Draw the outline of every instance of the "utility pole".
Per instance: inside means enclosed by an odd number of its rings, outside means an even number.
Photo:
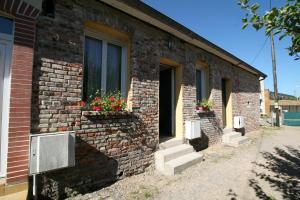
[[[274,38],[273,32],[271,32],[270,36],[271,40],[271,44],[272,62],[273,74],[274,92],[274,97],[275,105],[274,103],[276,117],[276,121],[275,126],[280,126],[279,117],[279,113],[278,96],[278,91],[277,80],[276,63],[275,49]]]

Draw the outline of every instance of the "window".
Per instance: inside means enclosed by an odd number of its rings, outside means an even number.
[[[207,67],[199,66],[197,66],[196,71],[196,98],[197,102],[208,98],[207,94],[208,90],[208,71]]]
[[[126,47],[122,44],[115,41],[104,39],[98,36],[94,37],[86,36],[85,40],[84,61],[84,69],[83,92],[83,99],[87,100],[89,96],[95,93],[95,91],[100,90],[104,93],[119,91],[125,96],[126,86]]]
[[[12,20],[5,17],[1,17],[0,15],[0,33],[11,35],[12,35],[13,29],[13,22]]]

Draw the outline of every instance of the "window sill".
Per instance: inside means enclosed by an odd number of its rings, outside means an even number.
[[[196,110],[194,111],[198,114],[208,114],[213,113],[215,112],[211,110],[207,111],[202,111]]]
[[[133,113],[129,111],[113,111],[102,113],[104,112],[92,111],[82,111],[82,115],[85,116],[123,116],[130,115]]]

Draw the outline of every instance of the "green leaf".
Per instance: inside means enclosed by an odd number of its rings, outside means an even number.
[[[256,3],[252,5],[251,8],[252,12],[255,13],[256,11],[260,6],[258,3]]]
[[[248,23],[244,23],[242,29],[245,29],[248,25]]]
[[[289,34],[286,33],[284,34],[279,37],[279,40],[281,40]]]

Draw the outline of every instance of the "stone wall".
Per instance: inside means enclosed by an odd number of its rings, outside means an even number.
[[[153,153],[158,145],[159,128],[159,74],[160,58],[167,58],[182,66],[183,122],[187,120],[198,119],[198,115],[194,112],[196,95],[195,84],[195,63],[200,60],[209,66],[211,95],[214,105],[215,116],[207,116],[200,118],[205,127],[204,131],[210,140],[209,144],[220,141],[220,133],[216,127],[222,123],[222,114],[221,79],[225,77],[233,80],[233,101],[234,115],[244,115],[246,119],[246,131],[258,129],[259,107],[259,78],[201,49],[195,47],[158,29],[108,6],[103,3],[91,0],[83,1],[62,0],[56,2],[55,18],[40,17],[37,24],[37,40],[35,51],[33,99],[31,128],[33,133],[39,133],[74,130],[77,132],[78,141],[76,155],[87,155],[88,151],[79,149],[82,144],[94,154],[86,160],[78,161],[81,166],[76,166],[73,172],[73,176],[65,175],[70,173],[62,171],[45,174],[42,178],[43,184],[41,190],[47,196],[57,196],[85,192],[110,181],[116,177],[119,178],[143,172],[146,166],[153,162]],[[115,121],[114,117],[104,119],[93,116],[82,116],[81,110],[76,105],[81,98],[82,91],[84,28],[86,21],[92,21],[112,28],[128,35],[130,44],[128,75],[130,90],[130,103],[133,114],[123,116]],[[90,179],[90,175],[83,176],[81,181],[77,179],[80,174],[89,172],[93,174],[105,168],[110,168],[110,162],[114,162],[117,167],[113,174],[109,174],[98,182]],[[104,157],[93,170],[88,168],[90,162],[98,162],[96,154]],[[175,42],[175,48],[168,48],[168,42],[170,38]],[[70,187],[75,189],[65,192]],[[100,173],[99,178],[104,174]]]

